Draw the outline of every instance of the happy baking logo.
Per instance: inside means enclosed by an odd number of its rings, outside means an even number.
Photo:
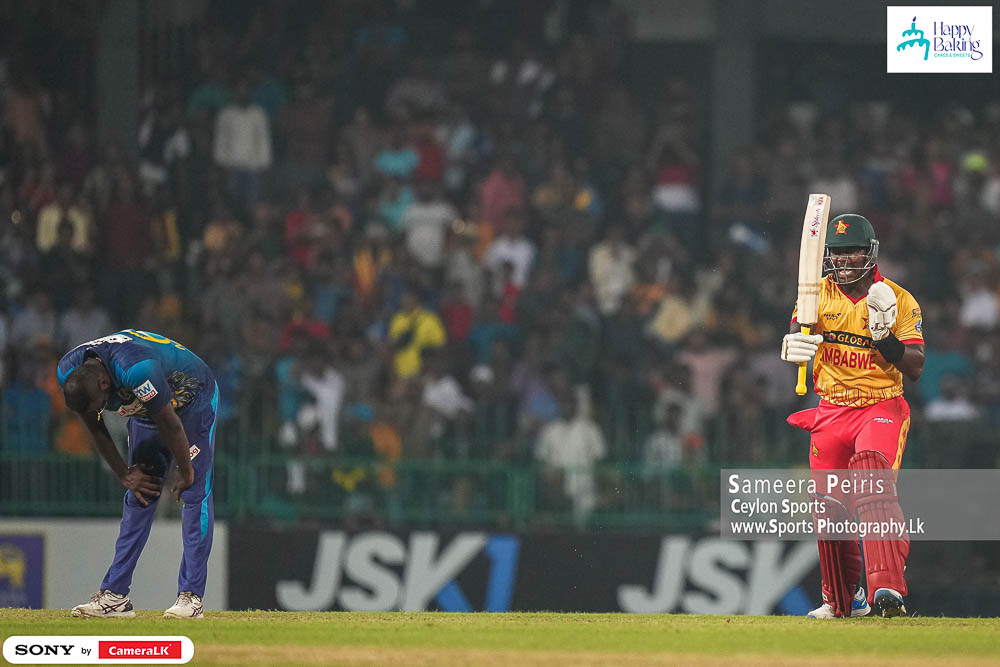
[[[923,52],[923,60],[927,60],[933,48],[933,58],[971,58],[974,62],[982,59],[981,41],[975,37],[977,25],[963,23],[953,24],[943,21],[933,21],[932,26],[932,40],[925,39],[925,30],[917,28],[917,16],[913,16],[909,29],[902,31],[903,41],[896,46],[898,52],[914,46],[918,54],[922,46]]]
[[[993,31],[992,6],[888,6],[887,11],[887,73],[992,73],[992,53]]]

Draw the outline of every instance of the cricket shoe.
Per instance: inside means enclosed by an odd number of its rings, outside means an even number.
[[[863,617],[868,615],[872,609],[868,605],[864,587],[859,587],[852,602],[851,617]],[[829,603],[824,603],[818,608],[808,613],[807,616],[820,619],[835,618],[833,608]]]
[[[163,618],[194,619],[203,619],[203,606],[201,597],[189,591],[180,592],[176,601],[173,606],[165,610]]]
[[[136,616],[132,603],[127,595],[121,595],[108,590],[102,590],[92,595],[88,603],[75,606],[71,611],[71,616],[80,618],[84,617],[99,618],[132,618]]]
[[[903,597],[897,590],[886,588],[881,588],[876,590],[874,597],[874,606],[878,613],[884,618],[888,618],[902,616],[906,616],[907,612],[904,603]]]

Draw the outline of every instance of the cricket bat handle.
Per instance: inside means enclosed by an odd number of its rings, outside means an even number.
[[[804,396],[807,392],[806,379],[808,362],[802,362],[798,364],[798,377],[795,391],[798,396]],[[808,335],[811,333],[811,328],[807,325],[801,325],[801,333]]]

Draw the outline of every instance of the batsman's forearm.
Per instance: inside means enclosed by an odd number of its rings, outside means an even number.
[[[895,365],[906,377],[912,381],[917,381],[921,376],[925,358],[923,346],[912,345],[908,345],[904,351],[903,358]]]
[[[890,332],[885,338],[874,342],[874,348],[881,354],[884,359],[895,366],[910,380],[917,381],[921,375],[925,357],[923,344],[913,343],[906,345]]]

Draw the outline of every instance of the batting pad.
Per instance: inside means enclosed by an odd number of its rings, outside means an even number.
[[[903,515],[896,490],[895,473],[884,455],[874,450],[864,450],[851,457],[848,466],[851,471],[855,489],[863,489],[854,495],[854,504],[859,522],[895,522],[903,526]],[[909,538],[905,528],[899,538],[890,540],[866,538],[862,541],[870,599],[878,588],[891,588],[905,596],[907,592],[903,572],[909,549]],[[863,481],[869,481],[868,485],[862,485]]]

